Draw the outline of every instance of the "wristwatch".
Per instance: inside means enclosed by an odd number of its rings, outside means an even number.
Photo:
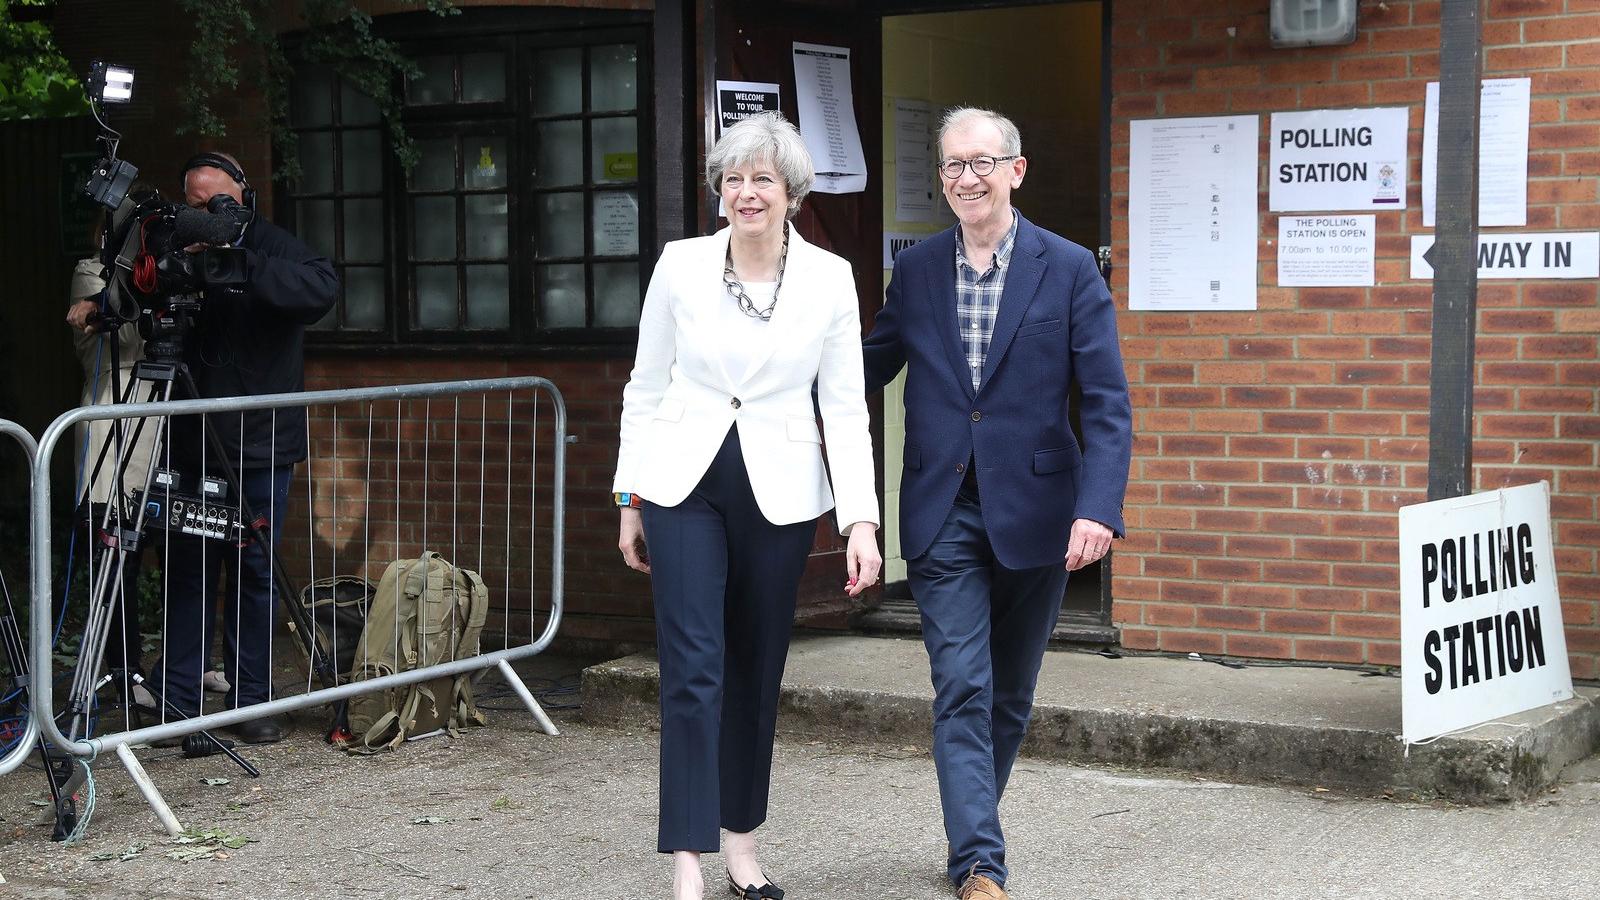
[[[642,508],[642,499],[638,494],[629,492],[614,492],[613,497],[615,505],[622,508]]]

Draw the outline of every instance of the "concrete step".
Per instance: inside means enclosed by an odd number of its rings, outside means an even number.
[[[1344,670],[1267,664],[1233,668],[1207,661],[1156,657],[1107,658],[1092,653],[1054,650],[1046,655],[1038,686],[1034,717],[1023,755],[1064,761],[1174,770],[1230,780],[1324,787],[1353,793],[1481,803],[1529,799],[1555,784],[1564,766],[1589,756],[1600,744],[1600,690],[1580,687],[1577,698],[1408,749],[1400,741],[1400,678]],[[931,687],[926,656],[919,640],[846,635],[799,636],[791,645],[780,704],[780,728],[789,735],[927,748],[931,743]],[[592,666],[583,673],[584,718],[602,724],[658,728],[658,667],[653,654],[639,654]]]

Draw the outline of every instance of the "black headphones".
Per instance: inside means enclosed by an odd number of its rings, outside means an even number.
[[[188,172],[197,168],[208,167],[219,169],[232,178],[241,188],[241,195],[244,206],[253,211],[256,207],[256,190],[250,186],[242,169],[226,157],[220,154],[211,152],[201,152],[191,157],[183,166],[181,177],[186,178]]]

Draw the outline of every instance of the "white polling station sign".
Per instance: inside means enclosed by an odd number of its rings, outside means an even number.
[[[1399,511],[1403,740],[1410,743],[1573,697],[1551,541],[1548,483],[1538,483],[1408,506]]]
[[[1408,111],[1404,106],[1359,109],[1276,112],[1271,115],[1269,178],[1269,208],[1273,211],[1347,211],[1405,209],[1406,203]]]

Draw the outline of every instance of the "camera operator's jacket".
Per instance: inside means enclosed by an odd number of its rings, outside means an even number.
[[[237,245],[246,251],[246,279],[242,285],[208,287],[194,332],[187,339],[184,355],[202,398],[248,396],[303,391],[303,349],[305,327],[318,321],[335,305],[339,284],[331,261],[313,251],[287,231],[257,215]],[[242,442],[239,414],[210,414],[230,463],[236,467],[253,468],[292,464],[306,458],[306,416],[301,406],[249,412],[245,415]],[[202,441],[198,417],[184,416],[173,419],[171,448],[175,460],[192,467],[200,462]],[[209,445],[203,450],[208,459],[215,454]]]

